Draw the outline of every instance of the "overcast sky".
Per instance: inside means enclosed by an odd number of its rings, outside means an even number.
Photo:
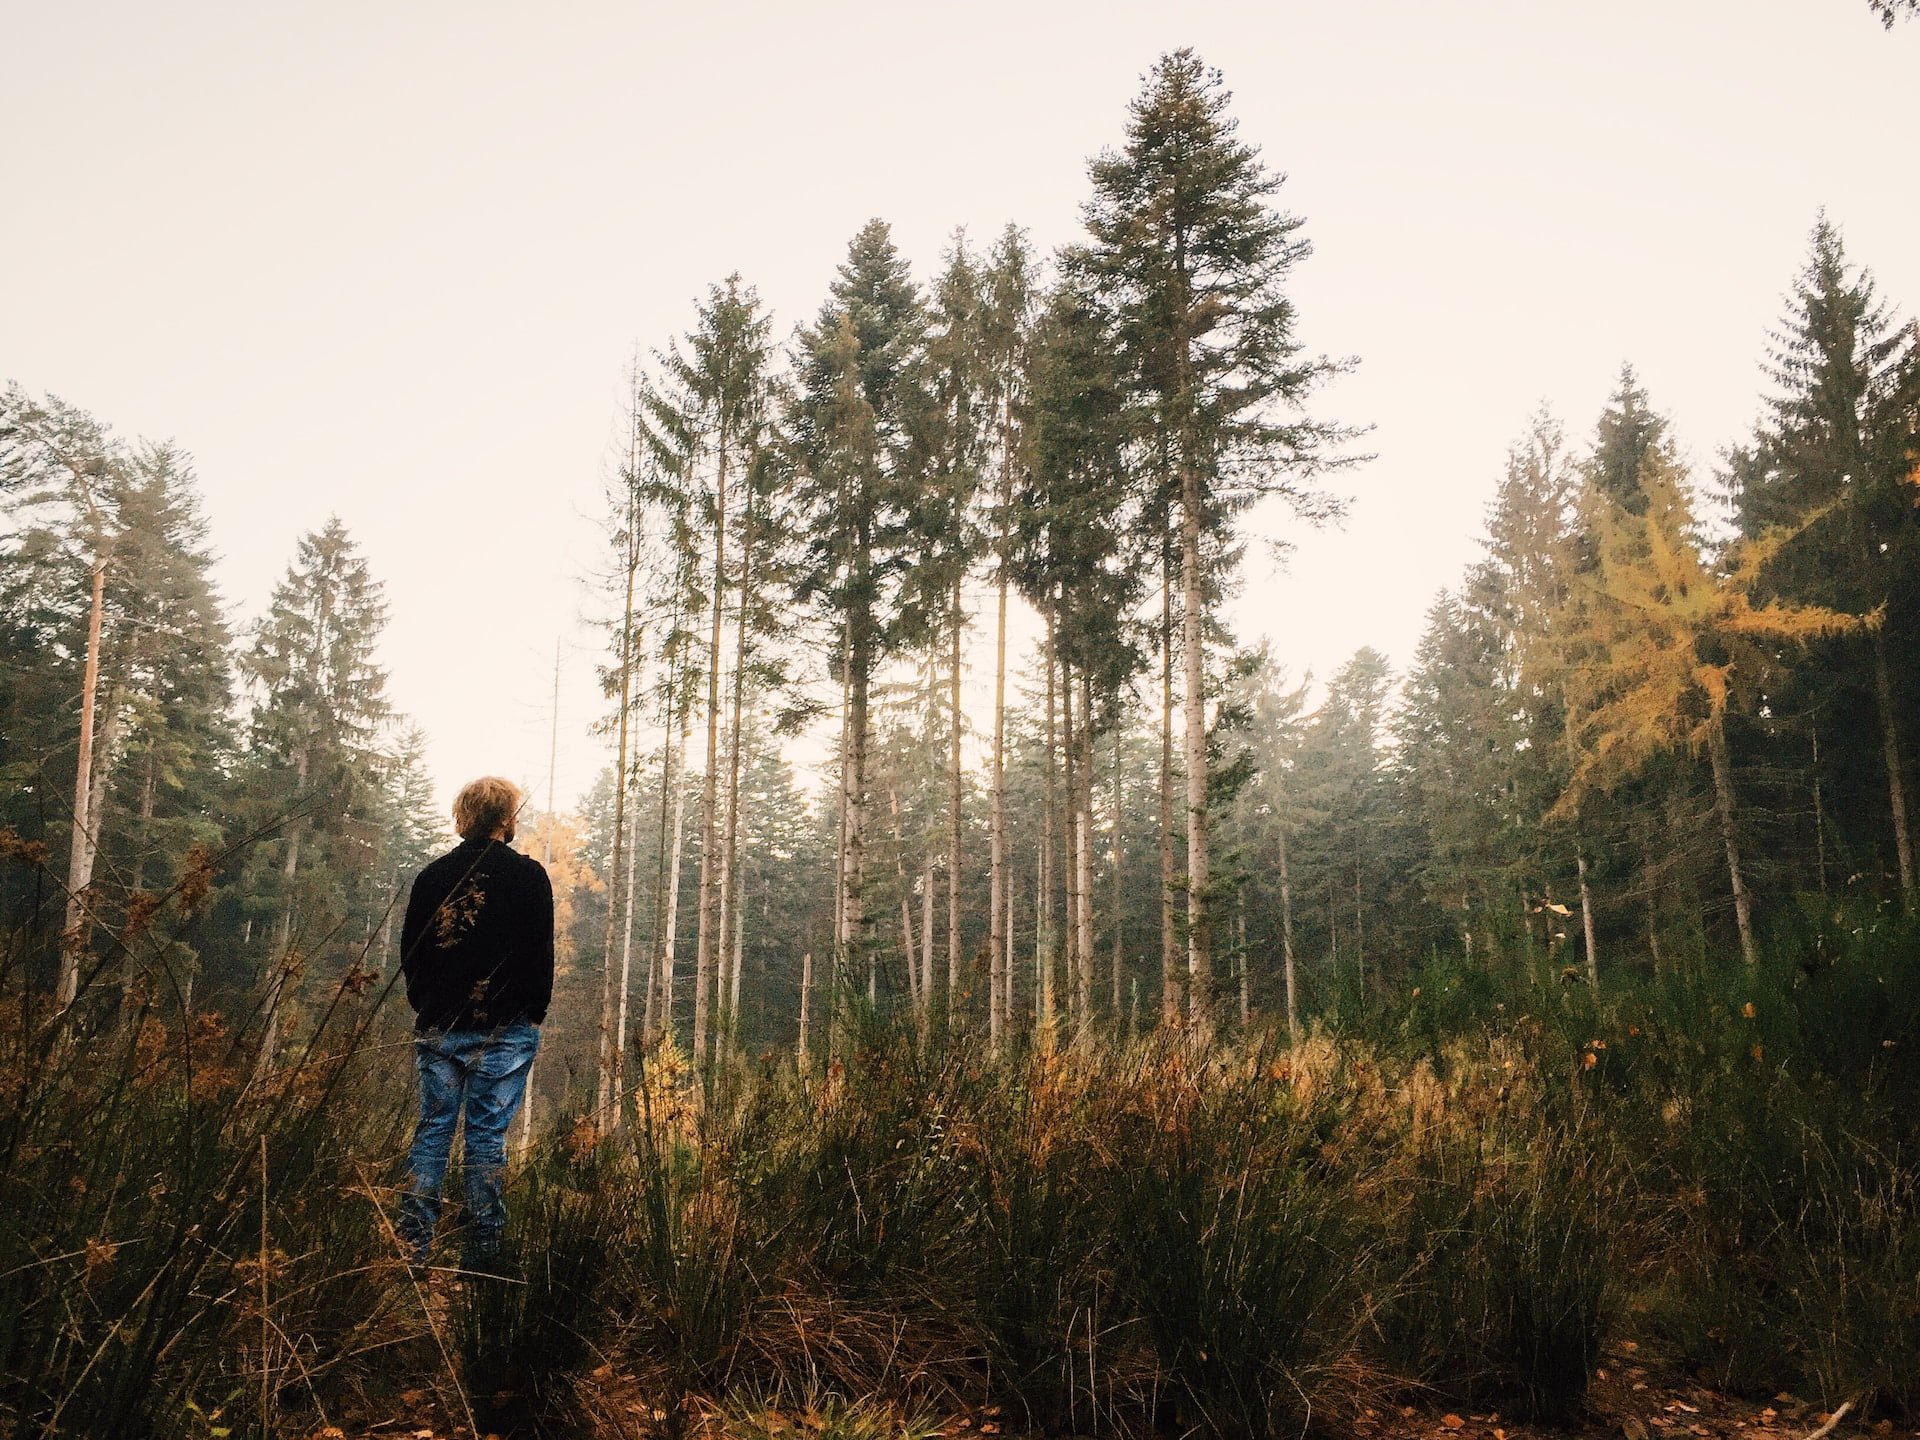
[[[1309,0],[948,4],[342,3],[0,3],[0,375],[87,408],[126,436],[171,437],[196,457],[225,593],[241,621],[258,613],[302,533],[339,514],[386,585],[392,699],[427,729],[442,792],[485,770],[544,784],[554,642],[564,645],[559,795],[570,800],[602,761],[585,613],[628,356],[685,328],[705,286],[737,268],[775,310],[778,334],[812,315],[850,236],[869,216],[883,216],[924,278],[960,224],[984,242],[1013,219],[1045,250],[1076,237],[1089,157],[1121,139],[1126,104],[1158,53],[1188,44],[1225,71],[1243,137],[1289,178],[1281,194],[1315,248],[1293,285],[1307,345],[1361,362],[1322,395],[1320,413],[1370,425],[1375,461],[1341,478],[1353,507],[1342,531],[1303,534],[1271,515],[1258,528],[1298,544],[1286,574],[1255,550],[1239,618],[1296,671],[1329,672],[1362,643],[1408,661],[1429,599],[1467,564],[1507,446],[1544,401],[1584,438],[1623,360],[1632,360],[1702,477],[1756,415],[1764,345],[1822,205],[1904,315],[1920,306],[1920,197],[1913,148],[1920,23],[1883,32],[1862,0]]]

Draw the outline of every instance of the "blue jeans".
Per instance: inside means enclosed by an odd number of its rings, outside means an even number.
[[[468,1262],[487,1260],[497,1252],[506,1217],[502,1196],[507,1131],[520,1105],[540,1039],[539,1027],[525,1021],[486,1031],[422,1032],[414,1037],[421,1114],[409,1157],[410,1185],[402,1200],[399,1233],[417,1264],[425,1262],[438,1218],[453,1136],[465,1108],[464,1173],[467,1226],[464,1249]]]

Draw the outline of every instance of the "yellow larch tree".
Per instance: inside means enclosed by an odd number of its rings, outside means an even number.
[[[1756,600],[1764,572],[1783,544],[1813,519],[1733,544],[1717,558],[1709,555],[1698,533],[1682,470],[1669,445],[1649,453],[1640,470],[1646,510],[1637,514],[1591,489],[1585,498],[1586,521],[1597,555],[1577,611],[1587,632],[1583,662],[1567,680],[1575,755],[1571,779],[1551,814],[1572,815],[1587,797],[1607,792],[1638,774],[1655,756],[1681,749],[1708,759],[1743,959],[1757,961],[1751,899],[1740,857],[1737,804],[1726,727],[1730,709],[1752,710],[1787,653],[1819,638],[1879,624],[1879,615],[1858,616],[1820,607]]]

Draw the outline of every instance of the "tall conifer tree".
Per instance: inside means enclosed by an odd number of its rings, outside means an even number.
[[[1236,511],[1261,494],[1282,497],[1303,514],[1325,514],[1330,503],[1310,482],[1330,461],[1341,432],[1300,413],[1306,395],[1334,367],[1301,354],[1285,282],[1293,265],[1308,252],[1296,219],[1272,207],[1280,181],[1236,135],[1222,79],[1188,49],[1163,56],[1130,108],[1125,145],[1093,162],[1094,195],[1084,211],[1092,242],[1069,262],[1113,313],[1119,352],[1144,432],[1165,439],[1163,482],[1172,498],[1181,592],[1187,831],[1188,947],[1192,1015],[1204,1025],[1211,1011],[1211,918],[1209,910],[1206,622],[1211,603],[1207,551]]]

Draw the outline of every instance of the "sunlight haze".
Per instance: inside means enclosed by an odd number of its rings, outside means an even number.
[[[385,586],[391,700],[424,728],[442,795],[479,771],[519,777],[544,806],[554,644],[562,646],[559,797],[571,804],[603,762],[593,590],[629,361],[686,329],[705,287],[737,269],[774,311],[777,338],[813,316],[851,236],[870,216],[886,218],[923,284],[960,225],[982,245],[1013,220],[1046,252],[1077,238],[1090,157],[1118,141],[1141,75],[1164,50],[1189,45],[1225,73],[1242,137],[1288,178],[1280,197],[1314,247],[1291,286],[1307,348],[1359,362],[1319,393],[1316,413],[1373,429],[1355,447],[1376,457],[1333,480],[1353,501],[1344,527],[1317,533],[1257,511],[1249,530],[1295,547],[1285,572],[1255,547],[1236,612],[1246,638],[1265,634],[1290,670],[1325,675],[1361,644],[1408,662],[1430,599],[1468,563],[1507,447],[1543,402],[1584,442],[1624,360],[1633,362],[1702,483],[1755,418],[1766,341],[1822,206],[1894,303],[1920,298],[1920,191],[1860,137],[1910,134],[1920,24],[1883,31],[1862,0],[1645,0],[1607,4],[1472,3],[624,5],[14,4],[0,8],[0,376],[89,409],[126,437],[173,438],[195,457],[223,589],[238,624],[258,615],[301,534],[339,515]]]

